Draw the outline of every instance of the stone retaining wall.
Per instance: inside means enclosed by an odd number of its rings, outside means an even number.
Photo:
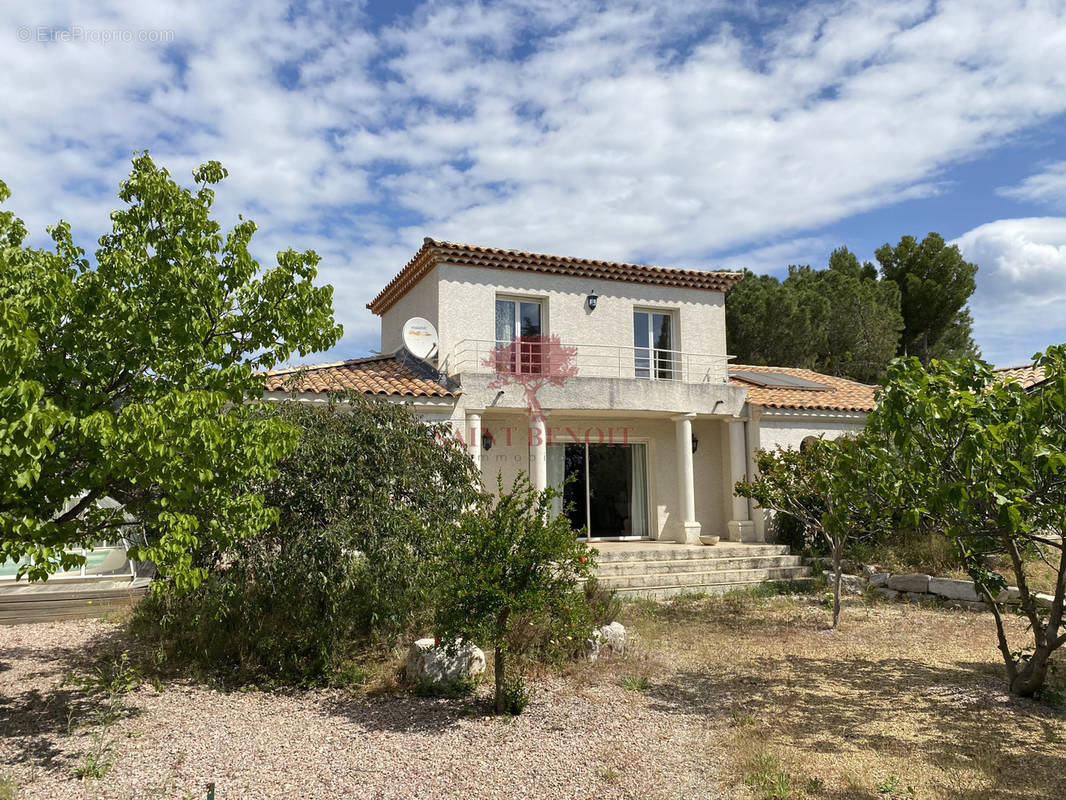
[[[841,564],[844,570],[841,581],[842,593],[860,595],[871,589],[887,599],[919,602],[924,600],[942,602],[948,605],[981,611],[988,610],[989,606],[978,592],[972,581],[944,578],[917,573],[904,573],[894,574],[882,571],[875,565],[859,565],[846,560]],[[996,598],[999,603],[1019,602],[1020,593],[1017,587],[1008,587]],[[1049,607],[1053,600],[1051,594],[1033,593],[1038,604]],[[822,559],[831,581],[833,570],[831,559]]]

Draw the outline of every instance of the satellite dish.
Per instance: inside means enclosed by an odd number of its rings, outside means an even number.
[[[410,319],[404,324],[402,335],[405,347],[411,354],[418,358],[425,359],[435,352],[438,344],[438,334],[433,324],[424,318],[416,317]]]

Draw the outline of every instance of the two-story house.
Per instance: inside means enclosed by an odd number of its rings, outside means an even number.
[[[740,279],[740,273],[669,268],[562,257],[427,240],[414,257],[367,306],[381,318],[381,349],[386,355],[270,373],[267,396],[319,400],[331,389],[352,389],[410,405],[426,420],[449,422],[481,466],[485,486],[495,488],[498,474],[508,486],[519,472],[526,472],[537,487],[559,486],[575,528],[583,528],[595,540],[660,540],[698,544],[701,533],[733,541],[763,541],[765,534],[764,515],[733,493],[734,483],[752,472],[755,452],[761,447],[800,445],[805,438],[859,430],[873,404],[873,387],[797,369],[730,366],[726,338],[724,293]],[[432,351],[417,359],[404,345],[404,326],[415,318],[436,334]]]

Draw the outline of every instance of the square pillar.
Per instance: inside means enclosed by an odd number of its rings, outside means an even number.
[[[748,464],[747,441],[745,429],[746,422],[740,420],[728,422],[729,432],[728,438],[729,462],[727,496],[731,498],[730,518],[727,524],[727,537],[729,541],[754,541],[755,536],[754,525],[750,519],[748,500],[735,494],[734,487],[736,483],[746,478]]]
[[[546,419],[542,416],[534,416],[530,418],[529,429],[529,477],[536,491],[543,491],[547,486],[547,432]]]
[[[676,537],[677,541],[688,544],[698,544],[702,525],[695,520],[695,499],[692,442],[692,421],[696,416],[693,412],[674,417],[676,428],[677,469],[678,479],[678,510],[679,522]]]

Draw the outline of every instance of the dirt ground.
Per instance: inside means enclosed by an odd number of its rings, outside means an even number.
[[[571,666],[536,677],[534,698],[524,714],[512,719],[486,716],[487,686],[478,698],[428,699],[379,689],[221,692],[186,681],[136,681],[120,658],[126,643],[120,626],[99,620],[0,628],[0,798],[204,798],[212,781],[218,798],[477,797],[570,798],[876,798],[1057,800],[1066,796],[1066,716],[1053,702],[1015,699],[1004,691],[1003,669],[988,614],[849,600],[838,631],[827,630],[828,614],[817,597],[737,596],[626,604],[622,619],[632,635],[626,659]]]

